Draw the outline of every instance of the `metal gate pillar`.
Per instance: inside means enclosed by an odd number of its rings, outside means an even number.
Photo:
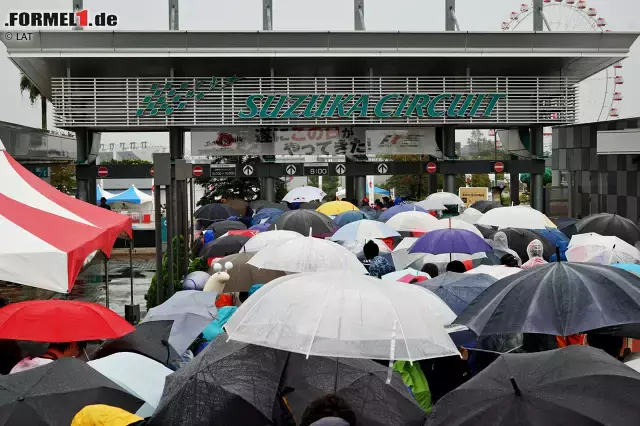
[[[448,159],[454,159],[456,155],[455,150],[455,128],[451,127],[443,127],[443,152],[444,156]],[[447,192],[455,193],[455,174],[445,174],[444,177],[444,191]]]

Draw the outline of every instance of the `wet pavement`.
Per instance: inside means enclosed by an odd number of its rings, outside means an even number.
[[[129,260],[127,255],[126,259],[119,257],[114,257],[109,262],[109,307],[120,315],[124,317],[126,305],[131,303],[131,278]],[[95,260],[78,276],[71,293],[66,297],[70,300],[81,300],[106,305],[106,287],[104,279],[104,263],[100,260]],[[144,254],[135,256],[133,262],[133,302],[140,305],[142,317],[146,312],[146,302],[144,298],[155,272],[155,258]],[[0,285],[0,297],[7,299],[11,302],[15,302],[29,300],[59,298],[65,296],[58,293],[26,286]]]

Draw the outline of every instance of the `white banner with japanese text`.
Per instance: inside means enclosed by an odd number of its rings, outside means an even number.
[[[329,156],[346,155],[406,155],[417,154],[441,156],[436,143],[435,128],[384,129],[355,127],[328,127],[246,128],[230,127],[207,130],[191,130],[191,156],[258,155],[325,155]]]

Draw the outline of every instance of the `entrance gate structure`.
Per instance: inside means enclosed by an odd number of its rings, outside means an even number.
[[[532,207],[542,209],[543,127],[576,123],[579,105],[578,82],[627,57],[637,33],[543,33],[541,16],[536,15],[534,32],[456,32],[455,0],[446,0],[446,32],[380,32],[364,30],[364,0],[354,0],[355,31],[321,32],[273,31],[271,0],[264,0],[264,31],[192,32],[177,30],[178,1],[169,1],[171,31],[39,31],[28,40],[3,37],[10,58],[54,104],[56,127],[76,132],[78,165],[85,165],[100,131],[169,131],[171,161],[184,158],[184,132],[191,131],[193,155],[259,155],[263,156],[326,155],[345,163],[348,197],[363,198],[367,167],[352,161],[381,154],[421,154],[444,175],[444,190],[453,191],[456,173],[491,173],[491,163],[459,161],[455,151],[455,129],[512,129],[529,139],[529,157],[516,167],[505,161],[505,169],[517,183],[517,173],[532,172]],[[186,180],[175,181],[171,181],[175,230],[186,230]],[[78,197],[90,201],[95,197],[95,176],[79,173]],[[274,179],[270,171],[262,175],[264,198],[274,199]],[[436,173],[430,173],[429,192],[436,191]],[[518,201],[518,185],[512,185],[512,200]],[[426,163],[415,166],[420,173],[425,173]],[[257,175],[262,169],[276,166],[262,165],[254,170]],[[352,171],[360,168],[363,174],[352,176]]]

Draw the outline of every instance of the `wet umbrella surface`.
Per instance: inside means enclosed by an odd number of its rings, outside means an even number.
[[[633,323],[640,323],[640,278],[634,274],[614,267],[584,263],[556,262],[523,271],[503,279],[495,283],[473,300],[454,322],[467,326],[479,335],[518,333],[538,333],[559,336],[565,336],[605,327]]]
[[[503,354],[477,376],[446,395],[434,407],[429,425],[447,426],[452,425],[467,426],[494,425],[515,426],[606,425],[617,426],[638,424],[638,414],[640,410],[640,373],[626,366],[601,350],[585,346],[571,346],[561,349],[529,354]]]

